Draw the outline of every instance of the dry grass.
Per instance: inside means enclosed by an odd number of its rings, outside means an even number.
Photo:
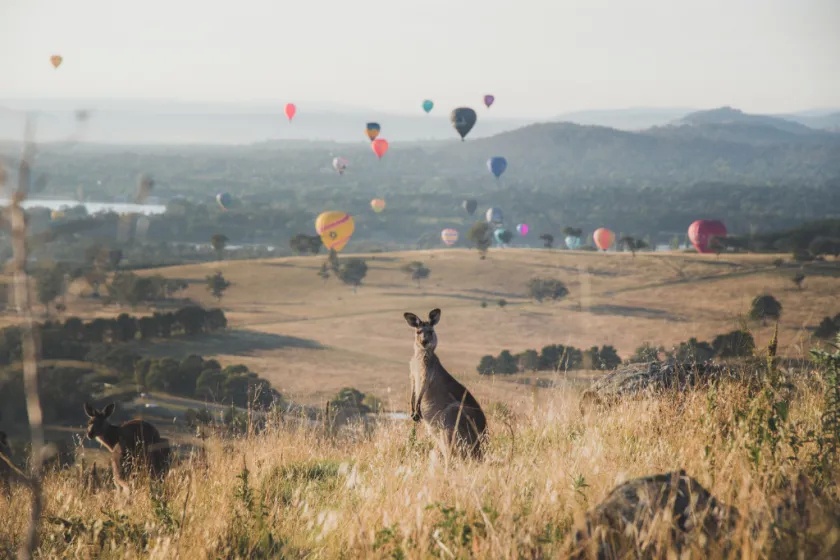
[[[442,308],[439,352],[446,367],[457,376],[472,384],[479,378],[475,369],[481,357],[508,349],[514,352],[559,343],[583,348],[606,344],[615,346],[624,358],[645,341],[669,347],[694,336],[703,341],[738,327],[738,315],[748,313],[751,298],[766,291],[775,295],[784,306],[780,334],[781,354],[795,359],[804,356],[811,344],[806,326],[815,326],[824,315],[840,312],[836,298],[840,288],[840,279],[827,273],[808,275],[804,290],[795,290],[789,278],[792,272],[773,268],[774,256],[747,255],[717,258],[711,255],[597,253],[563,251],[517,250],[491,251],[488,260],[480,261],[473,250],[438,250],[366,255],[370,269],[362,287],[355,293],[332,278],[325,285],[315,276],[324,256],[182,266],[153,271],[192,282],[185,295],[206,305],[218,305],[202,285],[205,276],[218,269],[234,284],[221,302],[233,331],[227,340],[147,349],[183,355],[187,350],[218,358],[224,363],[244,363],[273,383],[278,390],[297,400],[319,405],[346,385],[373,393],[395,409],[405,410],[408,363],[411,353],[411,333],[401,317],[404,310],[424,314],[434,307]],[[527,283],[531,277],[557,277],[569,285],[570,296],[559,303],[535,303],[527,297]],[[430,267],[432,277],[418,288],[398,268],[416,259]],[[770,339],[771,329],[753,325],[756,340]],[[840,276],[840,267],[827,264],[828,271]],[[500,393],[508,392],[511,384],[502,380]],[[508,301],[504,310],[496,306],[499,298]],[[498,394],[479,394],[478,398],[498,398]]]
[[[488,460],[481,464],[444,464],[430,455],[431,442],[421,429],[414,438],[410,422],[385,423],[368,435],[328,437],[319,430],[271,426],[266,433],[239,439],[207,439],[205,461],[177,464],[162,488],[152,492],[141,485],[130,500],[110,489],[85,490],[75,469],[49,475],[45,480],[46,509],[40,557],[258,558],[262,557],[353,558],[554,558],[567,549],[577,519],[617,484],[630,478],[683,468],[727,504],[737,507],[748,520],[730,539],[742,558],[781,558],[794,549],[828,550],[840,540],[840,528],[833,501],[815,511],[796,512],[781,529],[770,524],[774,504],[793,493],[785,484],[802,472],[815,476],[811,445],[794,451],[783,442],[773,458],[765,444],[758,464],[750,457],[757,430],[737,414],[762,409],[742,385],[623,403],[609,410],[580,415],[578,382],[592,375],[583,371],[555,389],[528,388],[504,378],[483,379],[474,372],[480,356],[559,343],[583,347],[612,343],[626,357],[643,341],[669,346],[694,336],[704,340],[734,328],[753,296],[768,290],[785,305],[780,330],[780,355],[803,357],[812,343],[803,327],[835,312],[838,281],[831,265],[808,277],[805,290],[798,292],[768,256],[711,257],[692,255],[630,255],[515,250],[495,251],[483,262],[470,252],[454,250],[370,255],[368,276],[357,294],[332,279],[324,286],[316,275],[321,258],[295,258],[172,267],[152,272],[193,281],[186,295],[209,306],[214,303],[200,281],[218,268],[233,284],[221,304],[229,318],[230,334],[144,345],[142,352],[183,356],[192,352],[251,367],[293,400],[320,404],[346,385],[380,396],[390,410],[407,410],[411,331],[403,326],[402,312],[443,308],[439,353],[445,366],[469,387],[489,414],[492,442]],[[794,372],[797,388],[783,439],[817,429],[822,410],[821,388],[805,369]],[[20,544],[26,519],[4,513],[26,510],[26,494],[19,489],[9,504],[0,496],[0,558]],[[570,287],[571,297],[556,304],[538,304],[526,299],[525,284],[533,276],[561,278]],[[417,289],[398,268],[411,260],[421,260],[432,269],[432,278]],[[88,317],[122,312],[70,297],[69,313]],[[840,472],[820,472],[823,487],[834,488]],[[768,330],[753,331],[760,345],[770,338]],[[509,303],[504,310],[494,304],[502,297]],[[250,491],[242,491],[245,468]],[[501,402],[515,413],[507,417]]]
[[[184,462],[175,467],[161,489],[151,492],[141,484],[129,500],[108,486],[97,491],[83,491],[76,470],[52,474],[45,478],[46,511],[40,557],[117,558],[257,558],[280,557],[333,558],[554,558],[565,554],[580,514],[602,499],[613,486],[629,478],[683,468],[726,504],[737,507],[748,520],[728,538],[741,558],[783,557],[792,548],[828,551],[840,538],[837,509],[807,509],[793,513],[784,526],[770,526],[773,506],[792,493],[783,484],[808,468],[809,446],[799,450],[797,459],[786,459],[792,450],[784,444],[777,460],[765,448],[758,465],[749,458],[750,431],[735,420],[737,412],[751,409],[745,388],[734,385],[720,387],[715,398],[705,391],[623,403],[609,410],[580,415],[574,390],[560,389],[514,399],[512,416],[493,406],[489,423],[493,439],[488,460],[481,464],[445,463],[429,452],[433,444],[420,429],[414,441],[410,422],[385,423],[368,436],[348,433],[332,440],[319,431],[272,426],[266,433],[240,439],[207,439],[206,462]],[[792,405],[792,420],[801,431],[817,427],[821,395],[803,384]],[[0,517],[0,556],[19,543],[25,523],[23,516],[4,515]],[[25,511],[25,493],[20,489],[8,505],[10,511]],[[832,485],[839,480],[835,470],[826,479]],[[247,491],[243,491],[243,469],[247,469]]]

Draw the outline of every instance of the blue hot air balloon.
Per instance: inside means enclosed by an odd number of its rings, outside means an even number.
[[[499,224],[503,223],[503,216],[502,212],[499,208],[493,207],[487,210],[485,214],[486,221],[491,224]]]
[[[217,194],[216,199],[217,202],[222,209],[226,210],[230,208],[233,202],[233,198],[231,194],[226,192],[221,193]]]
[[[494,230],[494,237],[499,245],[503,245],[509,243],[513,237],[511,232],[504,228],[498,228]]]
[[[423,101],[422,106],[423,110],[427,113],[428,113],[432,110],[434,106],[434,102],[431,100],[427,99]]]
[[[498,179],[505,171],[507,167],[507,162],[506,158],[500,156],[496,156],[487,160],[487,166],[491,173]]]
[[[581,238],[577,236],[566,236],[564,240],[566,245],[569,249],[576,250],[581,246]]]

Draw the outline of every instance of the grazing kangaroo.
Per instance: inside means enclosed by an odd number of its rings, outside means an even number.
[[[138,419],[128,421],[118,426],[109,423],[107,419],[114,412],[115,404],[111,403],[102,410],[98,410],[86,402],[83,409],[89,418],[87,437],[98,441],[111,452],[111,463],[114,481],[119,488],[129,491],[126,477],[143,465],[148,469],[152,477],[161,478],[166,472],[170,452],[167,440],[162,439],[157,429],[149,423]]]
[[[446,454],[454,445],[463,457],[471,457],[478,460],[483,457],[483,446],[487,437],[487,428],[485,415],[473,395],[444,368],[435,352],[438,340],[434,328],[440,319],[441,309],[434,309],[429,314],[429,322],[423,321],[413,313],[405,312],[404,316],[408,324],[415,329],[414,355],[410,363],[410,371],[412,388],[411,397],[411,417],[416,422],[422,419],[428,427],[443,434]]]

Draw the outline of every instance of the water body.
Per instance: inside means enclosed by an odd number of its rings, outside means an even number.
[[[102,212],[129,213],[136,213],[148,215],[153,215],[165,213],[166,205],[156,204],[137,204],[116,202],[112,203],[102,202],[80,202],[68,199],[28,199],[23,202],[22,206],[27,209],[30,208],[46,208],[50,210],[59,210],[81,206],[85,207],[89,214],[94,214]],[[5,206],[9,204],[8,198],[0,198],[0,205]]]

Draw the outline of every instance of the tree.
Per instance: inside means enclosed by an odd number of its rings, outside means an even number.
[[[817,236],[812,240],[808,246],[808,251],[815,257],[819,256],[830,255],[836,258],[840,257],[840,238],[821,236]]]
[[[231,283],[226,280],[219,270],[215,274],[206,276],[206,284],[209,292],[220,301],[225,291],[230,287]]]
[[[485,259],[488,250],[492,243],[491,238],[491,234],[492,234],[490,226],[487,222],[481,221],[475,223],[470,229],[467,234],[468,239],[477,249],[481,259]]]
[[[544,233],[538,238],[542,240],[544,244],[544,248],[549,249],[553,248],[554,238],[551,234],[548,233]]]
[[[64,277],[64,270],[58,266],[50,266],[39,269],[35,274],[37,293],[39,302],[43,304],[47,312],[49,312],[49,305],[63,293],[65,280]]]
[[[533,349],[528,349],[516,356],[519,371],[527,372],[532,371],[537,371],[539,368],[539,353]]]
[[[289,244],[291,249],[299,255],[309,254],[316,255],[319,253],[323,243],[320,236],[311,236],[304,234],[298,234],[290,239]]]
[[[822,320],[814,332],[815,337],[825,340],[834,340],[840,330],[840,312],[832,318],[827,316],[822,319]]]
[[[619,245],[624,247],[626,249],[631,251],[633,257],[635,257],[636,251],[646,249],[649,247],[648,243],[642,239],[638,239],[632,236],[623,236],[619,241]]]
[[[565,285],[562,281],[554,279],[546,279],[534,278],[529,281],[528,287],[529,295],[537,301],[541,303],[544,299],[548,299],[555,301],[566,296],[569,292]]]
[[[495,373],[496,369],[496,360],[493,356],[489,355],[484,355],[480,360],[477,370],[480,375],[491,375]]]
[[[330,277],[329,267],[326,261],[322,263],[322,264],[317,274],[323,281],[326,285],[326,283]]]
[[[755,344],[754,339],[750,333],[746,331],[739,330],[716,336],[712,342],[712,346],[716,356],[723,358],[728,357],[743,357],[752,355],[755,348]]]
[[[405,264],[401,269],[404,273],[408,274],[410,277],[416,284],[419,289],[420,281],[428,278],[430,274],[430,269],[421,262],[417,261]]]
[[[779,319],[782,311],[782,304],[771,295],[767,294],[763,294],[755,297],[752,302],[749,314],[750,318],[754,320],[760,320],[765,326],[767,319]]]
[[[367,273],[368,267],[365,261],[359,258],[353,258],[343,261],[339,267],[338,274],[339,279],[344,283],[353,287],[354,293],[361,284]]]
[[[224,234],[216,233],[211,238],[211,243],[213,248],[217,253],[220,261],[223,257],[223,252],[229,240]]]
[[[331,407],[348,409],[363,414],[372,411],[365,403],[365,394],[354,388],[344,387],[330,402]]]
[[[662,351],[662,347],[658,347],[654,346],[648,342],[644,342],[643,344],[637,347],[633,355],[628,360],[629,363],[641,363],[654,362],[659,360],[659,352]]]
[[[117,269],[123,257],[123,252],[119,249],[113,249],[107,252],[108,258],[108,265],[111,270]]]

